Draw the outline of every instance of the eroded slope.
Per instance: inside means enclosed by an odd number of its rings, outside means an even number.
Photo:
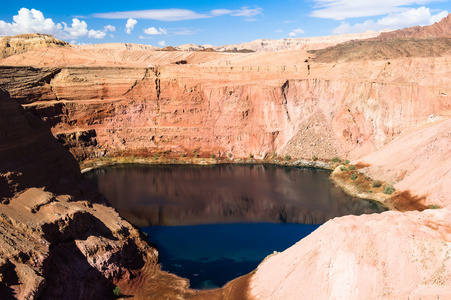
[[[76,160],[52,136],[48,127],[30,113],[25,110],[5,92],[0,90],[0,135],[1,139],[0,154],[0,195],[1,199],[0,210],[0,293],[2,299],[112,299],[114,285],[119,285],[125,294],[129,293],[146,297],[151,294],[172,298],[187,294],[187,282],[174,276],[159,272],[158,253],[132,225],[120,218],[118,214],[81,174]]]
[[[269,259],[261,265],[253,279],[252,294],[259,298],[282,299],[304,295],[309,298],[352,297],[359,298],[449,296],[449,251],[450,245],[449,206],[449,148],[449,120],[451,104],[449,55],[442,50],[434,57],[419,57],[424,44],[414,42],[411,57],[392,55],[383,59],[326,63],[314,62],[304,51],[237,54],[161,52],[105,49],[68,50],[67,55],[49,51],[32,51],[3,60],[2,64],[36,64],[36,68],[24,67],[1,67],[1,84],[29,111],[46,121],[53,133],[79,159],[113,155],[188,154],[250,156],[263,157],[276,152],[298,158],[311,158],[314,154],[325,160],[335,155],[370,162],[369,173],[396,184],[399,189],[410,189],[415,184],[415,196],[428,200],[422,204],[439,203],[446,208],[434,211],[402,213],[390,212],[379,215],[341,218],[327,223],[316,232],[290,249]],[[2,184],[9,189],[10,204],[27,202],[13,200],[20,195],[22,180],[14,181],[16,174],[7,174]],[[28,209],[28,217],[64,200],[55,201],[45,195]],[[87,238],[79,232],[74,235],[84,241],[113,232],[114,237],[120,236],[117,227],[106,225],[109,229]],[[434,163],[434,172],[418,172],[412,167],[423,154],[422,164]],[[69,220],[92,218],[69,207],[67,211]],[[128,287],[146,289],[141,276]],[[41,291],[40,284],[44,281],[37,276],[31,289]],[[58,238],[71,232],[54,229]],[[187,65],[171,64],[181,59],[187,59]],[[94,248],[86,258],[102,252]],[[181,295],[180,284],[173,287],[176,294]],[[44,258],[49,250],[44,245],[41,252]],[[60,63],[54,59],[57,55],[64,58]],[[97,216],[88,206],[89,215]],[[270,63],[275,56],[278,63]],[[26,146],[26,140],[17,144]]]

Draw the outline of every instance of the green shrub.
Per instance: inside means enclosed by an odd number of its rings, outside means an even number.
[[[430,206],[429,204],[429,209],[440,209],[440,206],[435,204],[431,204]]]
[[[121,296],[120,287],[116,286],[113,290],[113,294],[117,297],[120,297]]]
[[[388,185],[384,187],[383,193],[388,194],[390,195],[396,191],[396,190],[392,185]]]
[[[334,157],[330,160],[333,162],[335,162],[340,163],[341,161],[342,160],[338,157]]]
[[[286,154],[284,160],[287,161],[291,160],[291,156],[287,154],[287,156]]]
[[[382,184],[380,180],[373,180],[372,185],[372,187],[377,188],[381,186]]]
[[[215,154],[211,154],[211,158],[213,159],[217,159],[216,158]]]
[[[271,159],[276,159],[277,157],[277,153],[276,152],[272,152]]]
[[[358,178],[357,174],[353,173],[350,178],[352,178],[350,179],[354,181]]]
[[[344,164],[345,162],[345,164],[349,164],[350,161],[349,160],[345,160]]]
[[[186,157],[186,154],[182,153],[181,156],[182,158]]]
[[[254,158],[253,154],[249,154],[249,158],[252,158],[250,159]]]
[[[347,171],[347,168],[343,166],[341,166],[340,169],[342,171]]]
[[[352,164],[351,165],[350,164],[348,168],[350,169],[348,170],[355,170],[356,168],[356,166]]]
[[[317,161],[318,159],[319,158],[315,155],[313,155],[312,158],[313,161]]]
[[[228,157],[231,158],[232,158],[232,153],[228,153]]]

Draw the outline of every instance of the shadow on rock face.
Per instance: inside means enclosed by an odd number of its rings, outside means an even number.
[[[86,258],[79,250],[74,240],[58,244],[51,249],[49,256],[46,262],[46,267],[44,273],[46,280],[46,285],[39,299],[47,299],[51,300],[56,299],[114,299],[113,290],[115,286],[105,278],[103,274],[89,264]]]
[[[87,212],[76,212],[67,220],[60,219],[51,223],[47,223],[42,226],[42,229],[44,233],[43,237],[49,242],[53,244],[59,241],[65,241],[69,239],[77,239],[86,240],[91,235],[99,235],[110,240],[118,240],[113,235],[110,229],[105,226],[103,222]]]
[[[390,201],[393,206],[396,210],[403,211],[410,211],[415,210],[422,211],[428,208],[428,206],[424,204],[426,201],[426,197],[424,196],[418,196],[414,195],[409,191],[407,190],[392,198]]]
[[[0,265],[0,275],[1,279],[0,286],[0,298],[5,300],[16,299],[14,292],[14,291],[10,286],[16,285],[20,282],[18,277],[15,269],[16,269],[15,265],[10,262],[11,261],[6,261],[5,263]]]

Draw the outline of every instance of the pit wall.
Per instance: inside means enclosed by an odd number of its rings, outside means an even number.
[[[357,158],[377,150],[403,132],[416,127],[433,115],[439,115],[450,108],[449,70],[446,60],[439,58],[431,60],[422,59],[340,64],[312,64],[308,74],[306,66],[242,67],[166,66],[143,68],[71,67],[59,68],[0,67],[0,86],[6,89],[25,107],[50,125],[54,134],[80,160],[107,155],[169,153],[176,155],[198,155],[224,157],[230,153],[235,157],[250,157],[262,158],[275,153],[310,159],[313,155],[326,159],[334,156]]]

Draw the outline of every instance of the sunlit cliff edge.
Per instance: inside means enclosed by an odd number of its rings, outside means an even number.
[[[122,284],[134,273],[138,279],[123,288],[133,294],[145,285],[142,281],[157,282],[151,286],[155,293],[161,281],[162,296],[191,297],[183,280],[156,272],[156,255],[132,226],[120,218],[96,193],[83,186],[76,162],[50,135],[50,131],[79,161],[98,157],[163,153],[174,155],[198,153],[204,155],[264,158],[275,154],[307,159],[317,156],[324,161],[339,156],[361,166],[357,174],[393,184],[396,189],[394,196],[409,193],[403,201],[417,201],[425,207],[435,205],[441,208],[406,212],[392,211],[376,215],[352,216],[333,219],[306,238],[287,250],[267,258],[248,279],[247,297],[258,299],[354,299],[451,297],[451,226],[450,222],[451,164],[451,111],[450,16],[431,26],[384,34],[384,38],[354,41],[308,52],[302,47],[274,52],[235,53],[196,51],[167,51],[129,44],[77,47],[65,45],[31,48],[0,60],[0,87],[9,92],[2,94],[2,135],[0,181],[3,202],[0,206],[4,235],[0,259],[1,287],[12,297],[58,297],[60,291],[51,289],[52,283],[64,284],[63,280],[45,275],[50,271],[68,265],[58,255],[75,252],[81,264],[92,272],[92,279],[104,278],[108,284]],[[133,267],[110,262],[131,242],[130,259],[138,258],[141,263]],[[99,222],[104,225],[86,235],[85,227]],[[96,293],[87,297],[105,297],[107,292],[96,286]],[[230,298],[237,294],[224,292],[221,297]],[[33,280],[26,283],[20,278],[30,275]],[[32,232],[33,239],[17,237]],[[52,155],[53,148],[58,148],[58,155]]]

